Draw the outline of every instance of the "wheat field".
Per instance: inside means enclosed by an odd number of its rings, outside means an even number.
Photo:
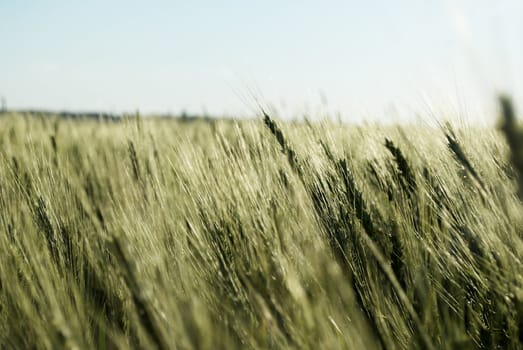
[[[181,121],[128,117],[120,121],[77,120],[11,113],[0,117],[0,349],[501,349],[523,348],[523,241],[522,210],[518,192],[517,148],[497,129],[444,125],[436,129],[424,126],[354,126],[329,121],[296,123],[280,121],[266,114],[258,120]]]

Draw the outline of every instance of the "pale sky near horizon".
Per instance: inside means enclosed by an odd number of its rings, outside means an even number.
[[[201,114],[242,116],[256,113],[256,104],[251,95],[272,106],[285,117],[294,117],[306,113],[314,116],[340,113],[343,120],[399,118],[413,112],[441,115],[449,113],[475,122],[492,112],[496,93],[507,90],[521,103],[523,97],[523,0],[489,0],[308,1],[139,1],[0,0],[0,94],[11,108],[33,108],[119,112],[139,110],[144,112]]]

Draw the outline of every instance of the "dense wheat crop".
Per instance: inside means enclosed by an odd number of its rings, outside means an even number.
[[[517,173],[504,137],[496,129],[356,126],[331,123],[287,123],[271,119],[203,122],[130,118],[119,122],[63,119],[14,114],[0,117],[0,348],[75,349],[125,349],[132,348],[187,349],[429,349],[521,348],[523,339],[523,230],[517,188]]]

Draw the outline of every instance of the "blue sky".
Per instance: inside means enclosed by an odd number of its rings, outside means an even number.
[[[340,113],[344,119],[379,118],[406,110],[440,114],[456,111],[479,118],[475,110],[491,112],[491,96],[498,90],[508,90],[521,100],[521,85],[515,77],[523,77],[523,1],[515,0],[438,1],[434,0],[304,1],[130,1],[0,0],[0,92],[10,107],[82,110],[165,112],[178,112],[243,115],[252,114],[255,109],[252,93],[288,117],[305,113]]]

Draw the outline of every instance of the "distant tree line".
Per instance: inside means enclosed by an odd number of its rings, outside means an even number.
[[[134,114],[124,113],[87,112],[55,111],[32,109],[7,109],[5,99],[2,98],[1,103],[0,115],[13,114],[44,117],[58,117],[64,119],[84,119],[110,121],[118,122],[130,117],[131,118],[136,117],[139,113]],[[214,117],[207,115],[190,114],[184,111],[179,114],[153,114],[147,115],[147,118],[164,119],[176,119],[183,122],[204,121],[211,122],[219,120],[231,120],[236,119],[231,117]]]

